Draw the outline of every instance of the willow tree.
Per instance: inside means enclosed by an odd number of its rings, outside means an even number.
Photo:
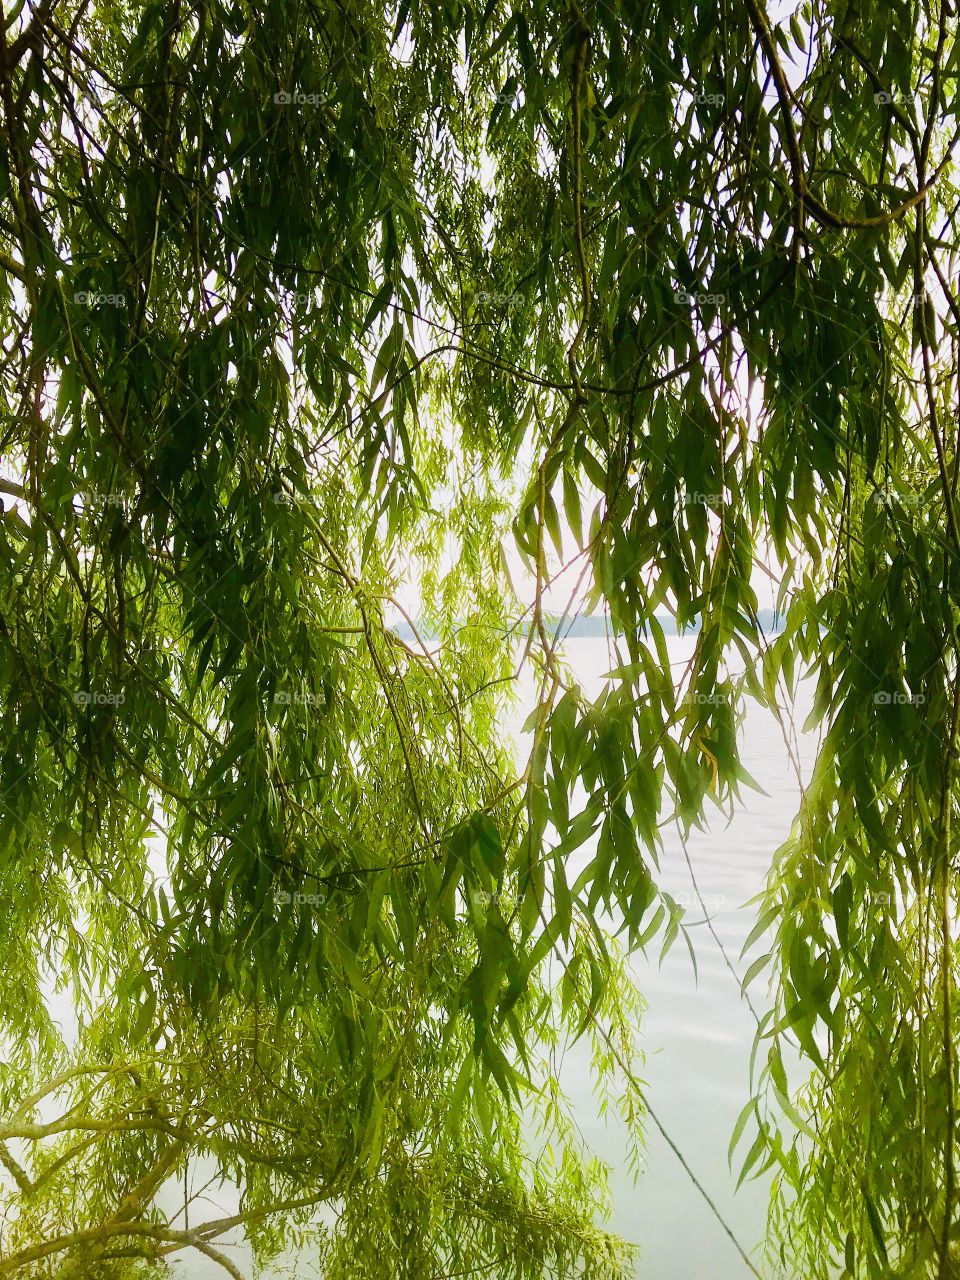
[[[791,1276],[948,1276],[958,1221],[955,901],[957,892],[958,302],[954,282],[957,29],[948,0],[804,3],[795,14],[721,3],[541,5],[212,0],[134,5],[22,0],[4,19],[0,51],[4,513],[0,531],[2,717],[3,1162],[8,1190],[0,1274],[145,1276],[175,1249],[195,1247],[240,1274],[215,1240],[240,1222],[264,1259],[312,1224],[329,1275],[622,1275],[629,1255],[592,1225],[603,1178],[576,1145],[551,1066],[566,1038],[591,1036],[598,1078],[635,1128],[643,1106],[632,1047],[639,1000],[599,919],[620,919],[627,948],[673,940],[684,913],[656,884],[663,825],[691,827],[745,784],[736,731],[748,697],[787,719],[798,679],[813,675],[822,748],[790,841],[777,855],[756,924],[774,1000],[757,1027],[756,1075],[735,1137],[753,1135],[743,1172],[776,1169],[767,1262]],[[575,609],[607,613],[618,658],[600,697],[590,702],[563,662],[562,621],[547,613],[560,583]],[[158,1195],[200,1159],[243,1188],[239,1214],[209,1221],[161,1210]],[[513,759],[501,724],[518,663],[537,677],[530,758]],[[677,681],[658,616],[699,625],[694,657]],[[786,629],[772,641],[759,626],[757,573],[775,575]],[[791,1099],[782,1061],[787,1043],[804,1054],[810,1083]],[[533,587],[515,596],[501,548],[512,541]],[[53,982],[76,1013],[66,1030],[51,1018]],[[519,1119],[531,1107],[544,1129],[532,1147]]]

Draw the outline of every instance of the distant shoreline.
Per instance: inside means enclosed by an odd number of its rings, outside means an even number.
[[[562,621],[555,616],[545,615],[544,622],[546,631],[554,636],[560,628],[563,638],[605,638],[612,633],[609,615],[577,615]],[[654,619],[666,635],[684,635],[698,633],[701,625],[699,617],[682,629],[678,628],[675,619],[668,615],[655,615]],[[760,627],[765,635],[775,634],[783,631],[785,618],[773,610],[765,609],[759,611],[757,615]],[[416,638],[413,627],[405,621],[392,626],[395,633],[405,640],[412,640]],[[432,639],[436,638],[429,628],[418,624],[417,629],[424,638]]]

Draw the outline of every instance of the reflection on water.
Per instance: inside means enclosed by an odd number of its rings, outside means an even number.
[[[643,1074],[654,1110],[741,1243],[750,1251],[763,1235],[769,1191],[767,1179],[746,1184],[735,1194],[736,1178],[727,1167],[729,1135],[748,1096],[748,1072],[755,1022],[706,924],[694,928],[697,976],[681,936],[658,967],[659,943],[654,939],[648,960],[639,955],[631,965],[648,1005],[641,1039],[647,1058]],[[648,1280],[741,1280],[749,1274],[741,1258],[653,1124],[648,1123],[646,1166],[636,1187],[625,1166],[623,1133],[612,1116],[608,1122],[598,1119],[588,1080],[588,1051],[582,1042],[567,1053],[563,1083],[577,1104],[581,1129],[598,1154],[612,1165],[613,1229],[642,1246],[638,1276]],[[706,831],[692,831],[686,847],[717,935],[738,973],[748,967],[738,959],[755,917],[744,904],[763,887],[773,853],[787,836],[798,804],[799,786],[779,725],[770,713],[749,704],[742,732],[742,762],[767,795],[745,790],[731,822],[716,809]],[[677,833],[666,832],[659,884],[688,907],[688,920],[703,920]],[[603,640],[569,640],[565,648],[574,673],[588,695],[596,692],[609,661]],[[668,638],[671,657],[684,662],[693,651],[693,636]],[[808,779],[815,746],[813,735],[799,737],[801,772]],[[798,732],[809,710],[812,689],[795,710]],[[765,1007],[762,984],[751,992],[752,1003],[761,1015]]]
[[[690,955],[681,937],[658,967],[659,941],[655,939],[649,960],[637,956],[632,967],[648,1005],[642,1040],[647,1059],[643,1074],[651,1105],[741,1243],[750,1251],[763,1235],[769,1186],[766,1180],[745,1184],[736,1194],[726,1155],[733,1126],[748,1095],[748,1068],[755,1024],[713,937],[703,924],[695,929],[698,976],[695,981]],[[564,1086],[575,1103],[581,1132],[597,1154],[612,1166],[613,1229],[642,1246],[638,1275],[643,1280],[743,1280],[749,1274],[732,1244],[653,1125],[648,1123],[646,1166],[636,1187],[626,1169],[624,1136],[614,1120],[600,1121],[590,1087],[587,1048],[583,1041],[567,1052],[562,1071]],[[742,735],[743,764],[767,794],[746,790],[731,822],[716,811],[708,830],[691,833],[687,849],[716,932],[736,970],[746,969],[738,957],[755,918],[743,905],[762,888],[772,855],[788,834],[800,791],[779,727],[770,713],[749,705]],[[702,919],[680,841],[667,831],[659,884],[689,908],[688,920]],[[588,695],[596,694],[609,664],[605,640],[593,638],[569,639],[564,648],[575,675]],[[192,1280],[224,1274],[213,1262],[195,1255],[176,1261],[174,1274]],[[519,729],[533,708],[534,688],[529,683],[510,725],[523,757],[530,748]],[[282,1262],[269,1274],[312,1278],[318,1274],[308,1258]],[[218,1214],[236,1210],[236,1188],[220,1187],[208,1192]],[[694,637],[668,637],[671,658],[680,665],[690,658]],[[808,778],[815,744],[811,736],[798,737],[803,775]],[[241,1270],[249,1267],[249,1250],[240,1243],[226,1248]],[[805,720],[812,694],[796,708],[797,726]],[[765,1008],[762,989],[753,989],[750,997],[760,1013]],[[171,1206],[183,1190],[171,1194]]]

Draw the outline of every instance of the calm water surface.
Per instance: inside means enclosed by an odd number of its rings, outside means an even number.
[[[755,1023],[717,944],[704,924],[694,929],[697,976],[681,936],[659,966],[656,941],[648,959],[637,957],[631,966],[648,1005],[640,1037],[647,1058],[643,1073],[652,1107],[748,1253],[763,1236],[769,1192],[768,1180],[746,1184],[739,1190],[726,1162],[731,1131],[749,1093],[749,1062]],[[653,1124],[648,1122],[646,1159],[638,1184],[626,1170],[624,1134],[616,1122],[599,1120],[588,1079],[586,1050],[576,1046],[565,1062],[565,1085],[576,1104],[583,1134],[612,1169],[613,1229],[642,1246],[638,1275],[643,1280],[742,1280],[749,1275],[744,1263]],[[739,955],[755,918],[743,905],[763,887],[773,853],[787,836],[798,805],[799,785],[778,724],[770,713],[750,705],[742,732],[742,763],[767,794],[745,790],[731,822],[716,809],[706,832],[692,831],[686,845],[701,893],[710,907],[714,928],[736,970],[742,974],[758,949],[742,964]],[[587,694],[598,692],[609,661],[604,640],[570,639],[564,648],[576,676]],[[695,904],[693,885],[679,839],[667,832],[659,884],[684,903]],[[795,710],[803,778],[808,778],[815,747],[813,736],[798,735],[813,697],[810,689]],[[683,664],[693,651],[693,636],[669,638],[670,657]],[[753,1004],[761,1014],[766,1007],[762,985],[750,990]],[[703,919],[698,905],[688,906],[688,920]]]
[[[755,1023],[717,944],[705,926],[695,928],[698,977],[681,937],[660,965],[656,943],[648,960],[638,956],[632,969],[648,1004],[641,1031],[646,1060],[643,1075],[652,1107],[741,1242],[751,1251],[763,1236],[769,1188],[767,1180],[748,1184],[735,1193],[736,1178],[727,1167],[728,1138],[748,1094],[748,1067]],[[600,1119],[590,1085],[587,1049],[582,1043],[568,1051],[562,1067],[564,1084],[575,1105],[580,1129],[597,1154],[610,1165],[614,1206],[611,1227],[643,1248],[637,1276],[644,1280],[744,1280],[750,1273],[656,1128],[648,1122],[645,1165],[636,1186],[626,1167],[624,1134],[615,1119]],[[745,905],[763,886],[772,855],[788,834],[800,793],[779,726],[770,714],[751,706],[742,733],[743,763],[767,794],[746,791],[731,822],[717,811],[706,832],[692,832],[687,846],[701,892],[711,908],[714,927],[737,971],[744,972],[739,953],[754,921]],[[597,694],[610,663],[604,639],[568,639],[564,652],[587,695]],[[681,901],[693,903],[693,886],[679,840],[668,833],[659,883]],[[195,1255],[178,1260],[174,1274],[198,1280],[224,1274],[216,1265]],[[524,756],[530,748],[519,729],[535,703],[531,684],[509,725]],[[208,1207],[221,1214],[235,1211],[236,1188],[223,1187],[209,1191]],[[694,638],[674,637],[667,642],[678,672],[692,652]],[[315,1277],[318,1272],[307,1258],[280,1265],[273,1275]],[[811,737],[799,737],[803,776],[808,778],[815,745]],[[242,1270],[249,1270],[249,1252],[240,1242],[226,1247]],[[750,996],[761,1014],[765,1006],[763,989],[753,989]],[[795,709],[798,727],[809,711],[809,696]],[[688,920],[702,919],[698,906],[690,905]]]

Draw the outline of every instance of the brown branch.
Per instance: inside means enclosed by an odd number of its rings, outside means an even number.
[[[163,1243],[174,1243],[178,1248],[192,1247],[203,1253],[221,1266],[236,1280],[246,1280],[233,1262],[195,1231],[179,1231],[146,1222],[130,1223],[104,1224],[97,1227],[70,1233],[20,1251],[0,1261],[0,1275],[12,1273],[28,1265],[73,1247],[94,1244],[120,1237],[141,1237]]]
[[[307,519],[334,565],[335,570],[349,587],[361,617],[365,642],[391,714],[396,729],[413,800],[424,835],[428,835],[425,817],[415,779],[402,723],[393,698],[388,686],[387,676],[375,648],[368,615],[364,605],[359,581],[353,577],[329,541],[310,511],[306,511]]]
[[[16,1120],[23,1117],[39,1102],[72,1081],[80,1077],[90,1075],[101,1075],[122,1074],[128,1071],[133,1064],[129,1063],[115,1064],[105,1065],[81,1065],[70,1068],[57,1075],[22,1101],[12,1117]]]
[[[800,210],[806,207],[821,225],[832,230],[878,228],[897,221],[912,209],[923,203],[951,159],[952,150],[960,133],[955,133],[943,159],[928,181],[922,184],[915,193],[897,207],[882,214],[865,218],[854,218],[838,214],[829,208],[812,193],[806,180],[798,135],[792,113],[790,87],[776,48],[774,37],[765,12],[757,0],[744,0],[751,23],[762,47],[774,81],[783,122],[795,199]]]
[[[17,65],[28,50],[38,50],[43,32],[48,20],[52,13],[56,0],[41,0],[29,24],[13,42],[7,50],[7,67],[11,68]]]
[[[0,1164],[11,1174],[23,1194],[28,1194],[34,1189],[34,1185],[23,1168],[11,1155],[4,1142],[0,1142]]]
[[[0,1142],[10,1139],[19,1139],[35,1141],[65,1133],[79,1131],[95,1133],[109,1133],[127,1131],[158,1131],[177,1137],[183,1136],[183,1132],[170,1122],[149,1118],[104,1120],[89,1116],[84,1116],[73,1120],[66,1118],[44,1124],[33,1124],[25,1122],[0,1124]]]

